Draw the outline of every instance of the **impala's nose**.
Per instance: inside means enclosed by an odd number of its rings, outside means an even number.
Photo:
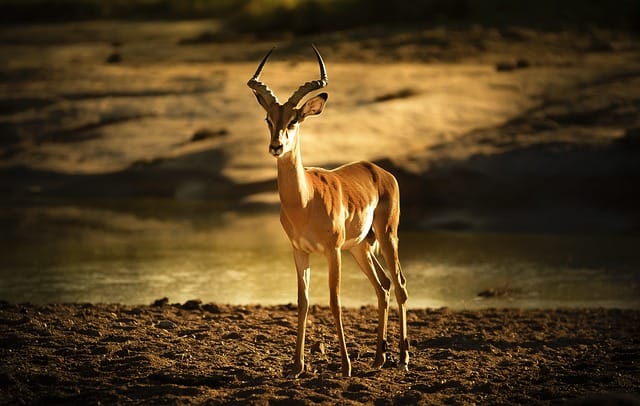
[[[283,151],[283,145],[281,144],[271,144],[269,147],[269,151],[273,156],[277,156],[276,157],[281,155]]]

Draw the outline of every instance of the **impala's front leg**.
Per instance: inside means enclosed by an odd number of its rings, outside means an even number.
[[[333,249],[328,252],[327,257],[329,265],[329,279],[330,301],[330,305],[336,326],[339,341],[342,365],[342,375],[346,377],[351,376],[351,366],[347,351],[342,320],[342,313],[340,297],[341,267],[341,254],[340,249]]]
[[[309,281],[310,277],[309,258],[309,254],[294,248],[294,259],[297,273],[298,293],[298,325],[296,346],[293,369],[289,375],[292,379],[300,376],[304,370],[304,349],[306,324],[309,306]]]

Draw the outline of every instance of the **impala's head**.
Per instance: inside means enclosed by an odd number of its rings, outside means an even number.
[[[260,74],[273,49],[268,52],[259,65],[254,75],[247,83],[254,93],[259,103],[266,112],[266,119],[270,133],[269,151],[274,157],[279,158],[291,151],[297,140],[299,125],[306,117],[320,114],[328,97],[327,93],[323,93],[311,98],[298,107],[301,101],[306,95],[327,85],[328,80],[323,60],[315,46],[313,46],[320,68],[320,80],[310,81],[301,86],[284,104],[280,104],[274,93],[263,83],[259,79]]]

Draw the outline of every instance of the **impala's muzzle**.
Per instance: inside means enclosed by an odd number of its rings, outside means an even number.
[[[278,157],[283,153],[283,145],[279,143],[280,144],[271,144],[269,147],[269,151],[273,156]]]

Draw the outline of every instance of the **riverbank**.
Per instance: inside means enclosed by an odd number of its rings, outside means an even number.
[[[3,361],[0,370],[0,404],[100,403],[221,404],[316,404],[351,404],[360,403],[393,404],[550,403],[603,398],[640,403],[640,311],[607,309],[526,310],[511,309],[491,309],[476,311],[453,311],[446,309],[410,309],[408,319],[412,350],[410,371],[405,374],[394,369],[397,345],[397,316],[391,311],[389,340],[392,356],[383,370],[369,370],[374,355],[376,310],[372,307],[344,309],[344,323],[353,366],[353,377],[347,379],[339,377],[339,357],[330,309],[316,306],[311,309],[307,337],[308,371],[298,380],[284,379],[295,343],[296,306],[228,306],[191,301],[172,305],[161,299],[152,305],[86,304],[17,305],[0,302],[0,353]]]

